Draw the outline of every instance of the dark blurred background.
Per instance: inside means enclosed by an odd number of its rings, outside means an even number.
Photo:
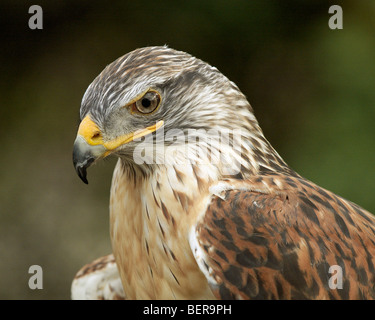
[[[302,175],[375,213],[375,128],[375,1],[261,0],[150,1],[24,1],[2,0],[0,7],[1,48],[0,53],[0,267],[0,299],[69,299],[71,282],[79,267],[111,251],[108,218],[109,190],[115,159],[102,162],[89,170],[90,184],[86,187],[76,175],[72,163],[72,146],[77,130],[80,101],[88,85],[104,67],[118,57],[138,47],[166,44],[170,47],[188,52],[214,65],[239,86],[248,98],[267,137],[285,160]],[[343,30],[330,30],[328,8],[334,4],[343,6]],[[35,263],[43,268],[43,290],[30,290],[28,268]],[[29,6],[39,4],[43,10],[43,30],[29,30]]]

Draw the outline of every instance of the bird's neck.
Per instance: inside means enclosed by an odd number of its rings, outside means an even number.
[[[207,207],[209,200],[209,187],[217,178],[217,173],[212,168],[189,165],[159,165],[146,175],[136,167],[131,167],[120,160],[115,169],[112,187],[110,205],[110,218],[111,238],[113,250],[127,296],[134,298],[159,299],[185,298],[183,299],[214,298],[207,287],[194,287],[193,283],[206,282],[195,261],[188,240],[188,235],[192,225]],[[157,297],[152,294],[158,292]]]
[[[256,122],[256,130],[252,130],[243,134],[241,138],[241,172],[241,179],[249,179],[257,175],[271,174],[276,173],[282,173],[294,176],[298,176],[298,174],[293,171],[272,146],[270,142],[265,138],[258,124]]]

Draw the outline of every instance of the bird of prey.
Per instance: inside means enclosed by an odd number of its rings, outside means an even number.
[[[184,52],[162,46],[137,49],[119,58],[105,68],[90,85],[84,95],[80,111],[81,120],[73,150],[73,162],[79,177],[87,184],[86,170],[94,162],[110,155],[118,156],[118,161],[114,170],[110,196],[110,233],[113,255],[98,259],[81,270],[73,281],[72,294],[74,299],[97,298],[108,299],[375,299],[375,216],[357,205],[305,179],[289,167],[265,138],[248,101],[238,87],[214,67]]]

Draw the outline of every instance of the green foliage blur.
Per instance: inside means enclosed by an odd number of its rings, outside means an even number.
[[[87,87],[106,65],[118,57],[139,47],[166,44],[170,47],[188,52],[215,66],[240,87],[251,103],[265,135],[284,159],[300,174],[375,213],[375,18],[375,1],[271,0],[250,0],[132,1],[35,1],[43,10],[43,30],[31,30],[28,26],[30,1],[3,0],[0,5],[1,48],[0,53],[0,273],[0,299],[69,299],[71,281],[80,267],[98,257],[111,252],[108,216],[109,190],[115,159],[104,161],[89,170],[89,186],[84,185],[76,175],[72,163],[72,147],[79,121],[80,101]],[[334,3],[343,7],[343,30],[330,30],[328,9]],[[29,267],[35,264],[43,268],[43,290],[32,290],[28,288]]]

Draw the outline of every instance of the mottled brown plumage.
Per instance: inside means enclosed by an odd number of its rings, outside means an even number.
[[[164,47],[149,47],[135,50],[107,66],[88,88],[82,101],[81,114],[82,120],[74,146],[73,161],[78,174],[87,184],[86,169],[97,160],[112,154],[120,157],[113,175],[110,203],[110,233],[114,255],[96,261],[79,272],[72,286],[73,298],[180,299],[339,299],[375,299],[375,218],[371,213],[299,176],[282,159],[263,135],[249,103],[236,85],[208,64],[187,54]],[[334,266],[342,269],[342,287],[332,287],[330,269]]]
[[[302,178],[279,174],[272,174],[265,176],[258,176],[243,182],[246,189],[225,190],[220,197],[214,197],[204,217],[197,226],[198,240],[207,254],[206,264],[219,285],[214,290],[217,298],[228,299],[238,298],[243,299],[375,299],[375,267],[374,216],[356,205]],[[334,290],[329,288],[329,267],[337,264],[343,268],[343,288]]]

